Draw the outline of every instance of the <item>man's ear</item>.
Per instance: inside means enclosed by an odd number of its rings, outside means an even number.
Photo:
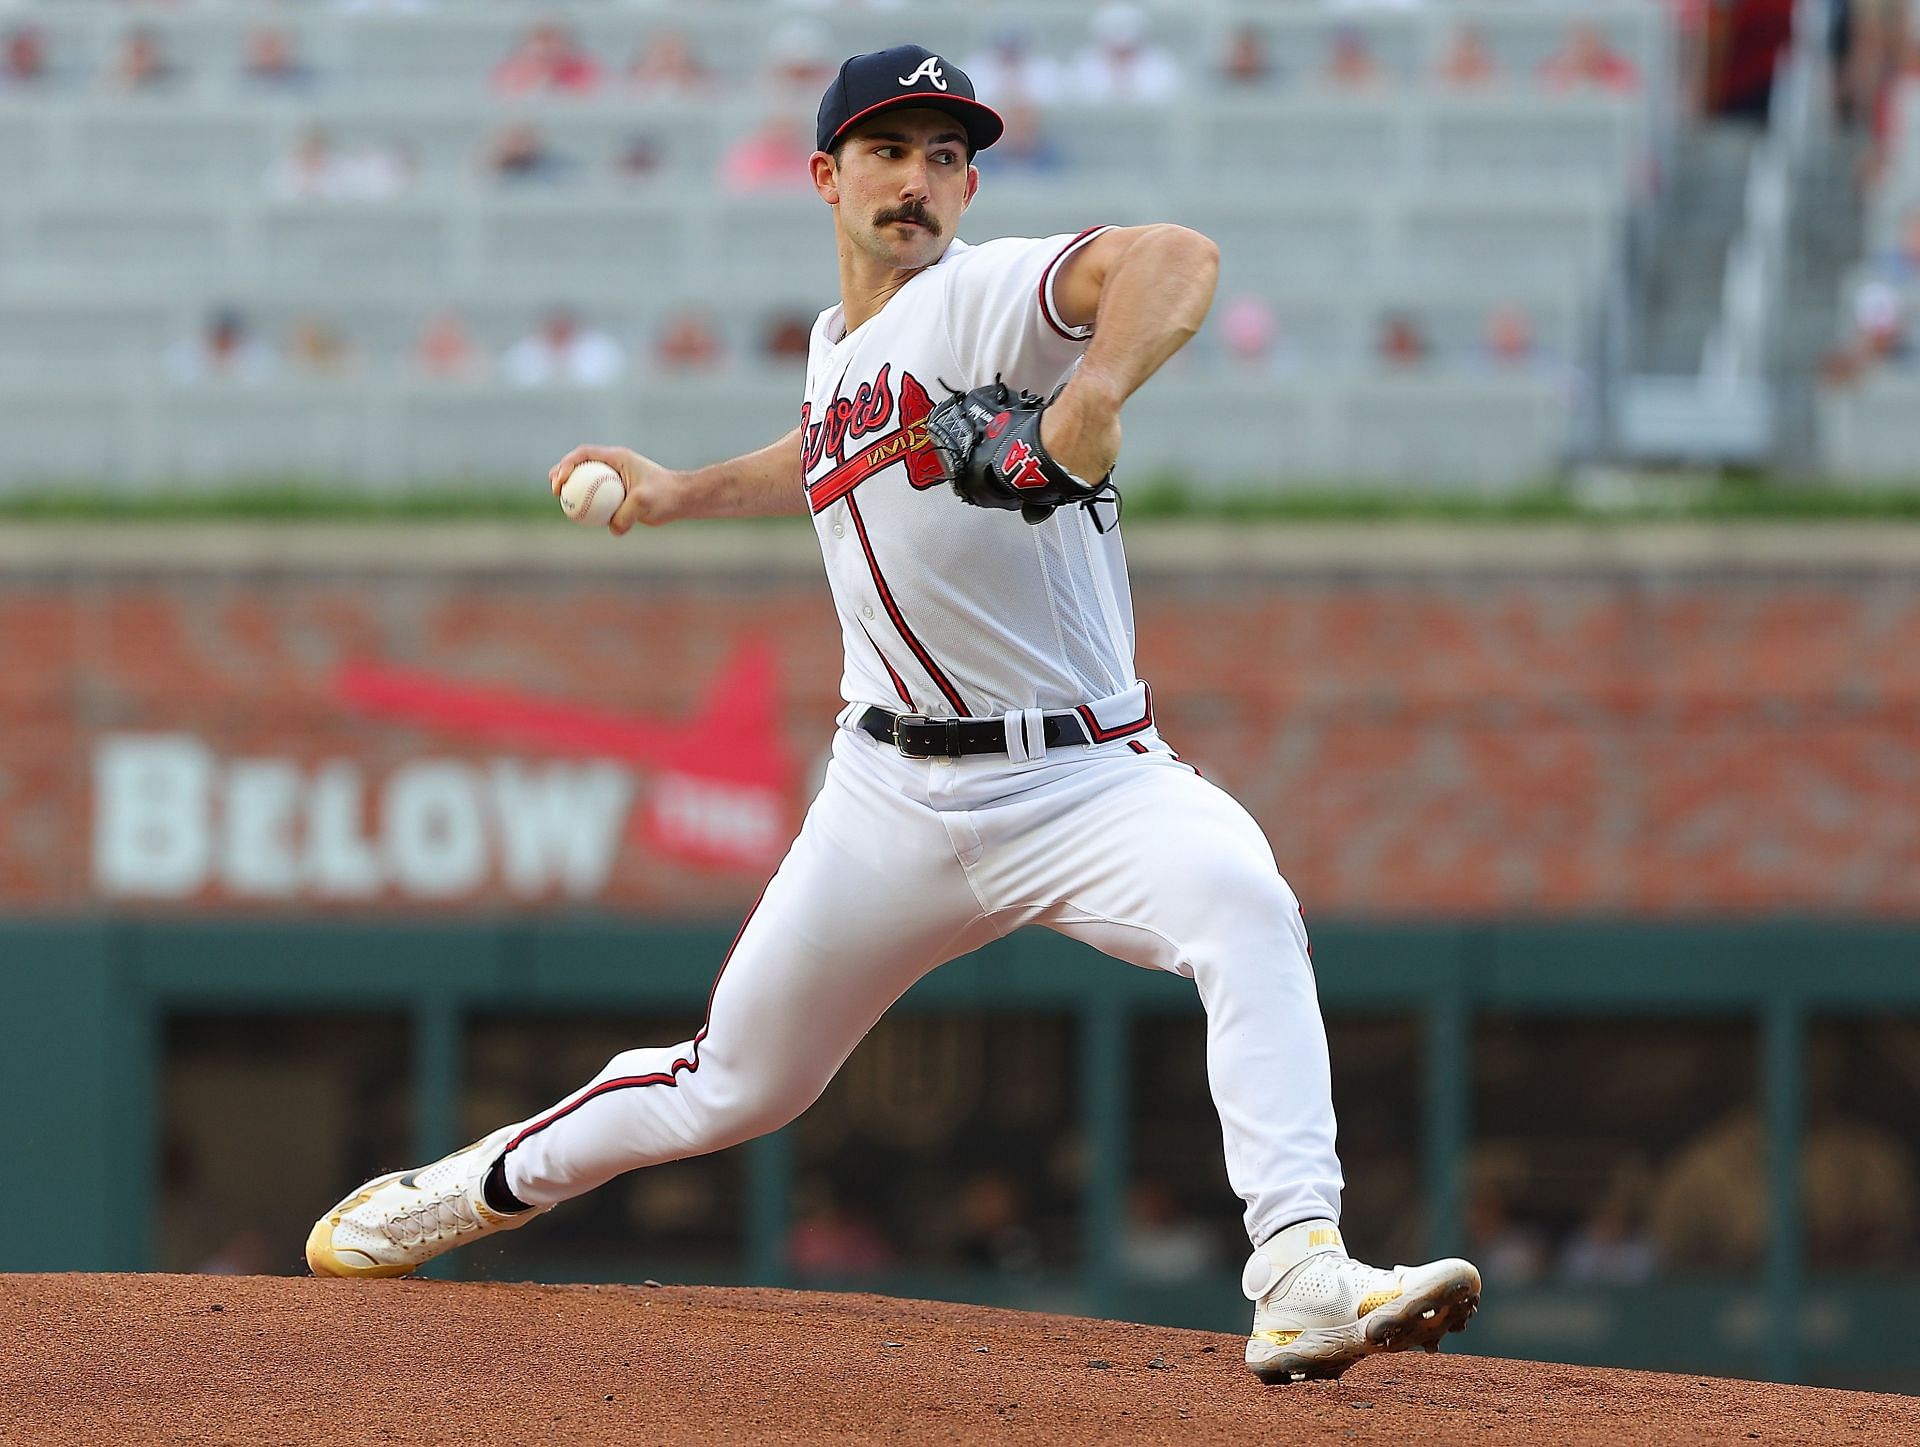
[[[969,206],[977,193],[979,182],[979,173],[976,167],[970,163],[967,184],[963,200],[963,211]]]
[[[837,178],[837,164],[829,153],[817,150],[810,159],[810,173],[817,192],[828,205],[837,205],[840,200]]]

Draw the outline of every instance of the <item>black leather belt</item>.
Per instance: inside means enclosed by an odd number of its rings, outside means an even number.
[[[933,719],[917,715],[897,715],[877,707],[868,707],[858,718],[855,725],[879,741],[893,745],[903,755],[910,758],[955,757],[1007,753],[1005,725],[1001,719]],[[1090,741],[1081,718],[1073,712],[1049,712],[1042,718],[1045,747],[1086,744]]]

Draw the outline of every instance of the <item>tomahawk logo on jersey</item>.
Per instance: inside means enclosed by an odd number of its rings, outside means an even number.
[[[927,436],[925,422],[934,407],[926,388],[909,372],[901,374],[897,427],[848,457],[845,450],[849,443],[890,424],[896,413],[887,363],[871,382],[862,382],[852,398],[839,397],[825,409],[819,422],[813,421],[811,403],[802,404],[803,467],[811,474],[825,456],[835,459],[836,465],[808,482],[809,509],[817,514],[882,469],[904,460],[908,480],[915,489],[931,488],[945,479]]]

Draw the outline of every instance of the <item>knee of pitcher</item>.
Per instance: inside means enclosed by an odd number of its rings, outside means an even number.
[[[700,1113],[703,1132],[712,1142],[707,1149],[718,1149],[745,1142],[776,1131],[794,1120],[810,1101],[811,1097],[797,1101],[773,1091],[752,1091],[704,1102]]]

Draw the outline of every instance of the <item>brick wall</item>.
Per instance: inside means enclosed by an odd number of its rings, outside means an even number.
[[[572,906],[728,914],[750,901],[803,809],[836,709],[839,639],[816,567],[617,573],[540,565],[415,569],[338,562],[295,569],[0,567],[0,909],[489,910]],[[1920,570],[1893,566],[1721,568],[1706,562],[1548,566],[1498,548],[1470,567],[1295,561],[1284,567],[1147,565],[1136,580],[1140,671],[1153,682],[1165,736],[1259,818],[1310,916],[1920,914]],[[534,775],[548,761],[613,769],[553,782],[544,825],[502,823],[501,769]],[[528,850],[566,848],[573,803],[607,799],[606,858],[543,869]],[[108,752],[158,738],[202,773],[123,772],[116,802],[99,797]],[[149,845],[182,869],[159,887],[139,871]],[[103,828],[136,868],[102,866]],[[184,806],[173,793],[190,774],[205,786]]]

